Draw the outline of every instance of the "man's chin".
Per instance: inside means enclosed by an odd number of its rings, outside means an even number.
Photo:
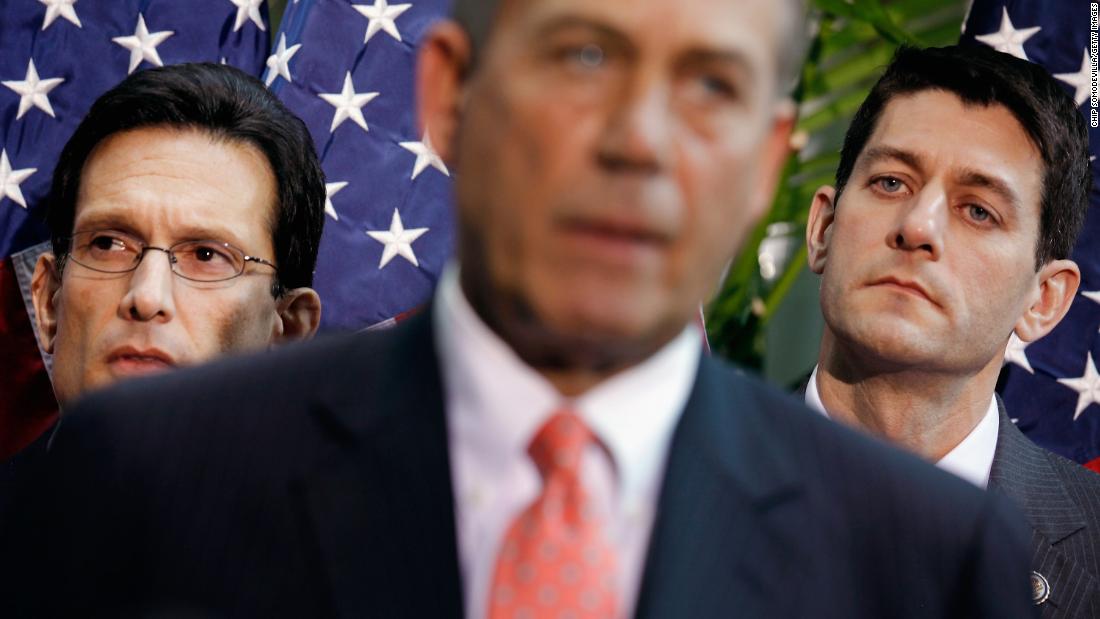
[[[881,371],[899,371],[918,366],[931,367],[943,359],[942,351],[937,351],[936,341],[927,337],[925,333],[909,324],[877,324],[871,322],[861,324],[858,328],[840,335],[839,339],[847,344],[845,346],[861,365],[871,365]]]
[[[581,369],[597,372],[612,372],[636,364],[650,356],[678,335],[684,329],[684,324],[664,325],[632,316],[628,312],[617,314],[600,311],[592,313],[575,312],[559,317],[551,316],[518,326],[510,341],[524,360],[535,368],[560,370]]]

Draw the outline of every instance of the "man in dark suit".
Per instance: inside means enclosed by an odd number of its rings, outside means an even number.
[[[54,170],[48,216],[52,249],[39,256],[31,283],[35,323],[41,347],[49,355],[53,388],[61,407],[66,409],[81,394],[122,380],[312,337],[320,324],[320,300],[311,285],[324,218],[324,177],[307,128],[261,82],[230,66],[211,64],[183,64],[137,72],[100,96],[67,142]],[[42,459],[57,417],[56,411],[43,419],[0,419],[0,520],[22,477]]]
[[[19,589],[13,599],[36,615],[64,615],[83,611],[355,617],[1028,617],[1024,527],[1001,502],[899,451],[819,418],[776,392],[704,355],[693,317],[767,202],[783,162],[794,112],[782,89],[799,61],[789,42],[803,40],[801,8],[767,0],[545,0],[490,2],[458,0],[455,22],[443,22],[428,36],[420,55],[420,114],[445,160],[455,166],[460,248],[428,311],[389,331],[330,340],[136,382],[91,397],[62,424],[42,480],[10,532],[37,573],[49,571],[48,589]]]
[[[809,264],[822,277],[821,304],[826,324],[818,366],[804,393],[808,403],[830,417],[879,435],[982,487],[988,487],[1014,500],[1032,524],[1032,594],[1044,617],[1100,617],[1100,476],[1029,442],[1009,419],[994,391],[1010,336],[1031,342],[1047,334],[1063,318],[1078,288],[1080,273],[1068,256],[1084,220],[1090,181],[1087,131],[1073,99],[1039,66],[989,49],[950,48],[900,51],[864,102],[847,134],[834,187],[823,187],[816,193],[807,230]]]

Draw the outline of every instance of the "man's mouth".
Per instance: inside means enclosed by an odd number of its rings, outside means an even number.
[[[922,298],[936,305],[939,305],[925,287],[915,280],[910,280],[899,278],[892,276],[887,276],[871,282],[870,286],[880,286]]]
[[[141,374],[166,370],[176,365],[175,360],[167,353],[155,348],[147,348],[141,349],[127,346],[115,349],[108,355],[107,362],[114,372],[121,374]]]
[[[565,234],[568,240],[575,244],[574,249],[583,252],[589,252],[615,263],[625,263],[634,261],[664,250],[672,241],[671,235],[637,222],[607,219],[593,219],[571,218],[560,222],[560,228]]]

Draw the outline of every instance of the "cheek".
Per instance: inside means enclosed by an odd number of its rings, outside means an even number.
[[[458,177],[456,192],[460,213],[465,259],[474,251],[487,253],[482,259],[499,279],[515,279],[534,257],[543,256],[554,247],[548,247],[554,208],[570,201],[569,195],[583,194],[590,184],[588,151],[583,133],[587,128],[565,122],[555,114],[512,109],[517,106],[498,104],[482,111],[465,126],[461,158],[478,162],[471,173]],[[498,112],[496,117],[489,117],[489,112]]]
[[[226,353],[244,352],[263,349],[270,343],[271,339],[274,306],[269,293],[265,299],[260,298],[260,294],[268,294],[264,291],[244,298],[204,300],[201,312],[196,313],[188,325],[196,362],[207,360]]]
[[[968,286],[962,287],[972,313],[976,315],[981,322],[991,325],[1001,323],[1014,324],[1024,310],[1033,281],[1033,261],[1015,260],[1009,256],[997,256],[974,256],[966,262]]]
[[[96,342],[109,323],[116,315],[124,291],[118,289],[111,280],[97,281],[93,285],[76,279],[70,279],[61,288],[56,298],[58,323],[56,346],[65,348],[67,352],[88,350]]]
[[[719,158],[712,150],[696,149],[697,153],[687,149],[683,155],[685,163],[677,173],[677,182],[683,194],[683,202],[686,206],[685,234],[682,243],[688,255],[695,256],[682,267],[717,273],[736,255],[758,218],[748,200],[753,172],[740,155],[727,153]]]

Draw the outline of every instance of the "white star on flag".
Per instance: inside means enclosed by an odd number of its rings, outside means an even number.
[[[1025,351],[1029,343],[1022,341],[1014,332],[1010,337],[1004,357],[1005,363],[1014,363],[1033,375],[1034,371],[1026,355]]]
[[[139,13],[135,34],[128,36],[113,37],[112,41],[129,50],[130,54],[129,68],[127,74],[131,74],[144,60],[156,66],[163,66],[163,62],[159,56],[156,47],[173,35],[175,31],[163,31],[152,33],[148,31],[143,15]]]
[[[78,27],[83,27],[75,11],[75,4],[77,0],[39,0],[39,2],[46,6],[46,11],[41,29],[43,31],[47,29],[59,16],[64,18]]]
[[[421,141],[412,141],[398,143],[401,147],[416,155],[416,159],[414,165],[411,179],[416,179],[418,175],[429,166],[433,167],[449,177],[449,172],[446,166],[432,145],[428,131],[426,130]]]
[[[343,122],[349,118],[365,131],[370,131],[362,113],[362,107],[378,96],[378,92],[359,93],[355,92],[350,71],[346,73],[342,93],[323,93],[318,96],[336,108],[330,128],[330,133],[334,132]]]
[[[1075,88],[1075,102],[1079,106],[1085,102],[1089,95],[1091,86],[1091,61],[1089,50],[1085,48],[1081,68],[1077,73],[1054,74],[1053,76]]]
[[[332,197],[347,186],[349,182],[333,182],[331,183],[326,183],[326,189],[325,212],[335,220],[339,221],[339,219],[332,202]]]
[[[985,35],[979,35],[974,38],[979,41],[988,45],[1001,52],[1010,54],[1024,60],[1029,60],[1023,47],[1024,43],[1042,29],[1038,26],[1020,29],[1016,29],[1010,19],[1007,9],[1003,7],[1003,16],[1000,29],[996,32]]]
[[[20,184],[37,171],[36,167],[18,170],[13,169],[6,153],[6,148],[0,151],[0,201],[6,196],[25,209],[27,208],[25,200],[20,188]]]
[[[386,231],[368,231],[367,234],[376,240],[385,245],[379,265],[379,270],[383,269],[395,256],[400,255],[415,266],[420,267],[417,258],[410,244],[430,229],[428,228],[405,229],[397,209],[395,209],[392,219],[390,229]]]
[[[1087,356],[1086,365],[1083,376],[1076,378],[1068,378],[1058,379],[1058,382],[1078,392],[1079,396],[1074,416],[1075,421],[1090,404],[1100,402],[1100,373],[1098,373],[1090,352]]]
[[[59,78],[40,79],[32,58],[28,62],[25,79],[21,81],[12,80],[0,82],[5,86],[20,95],[20,100],[16,118],[19,121],[32,106],[39,108],[50,116],[55,118],[55,114],[48,98],[48,93],[66,80]]]
[[[386,0],[375,0],[373,5],[353,5],[353,8],[369,20],[364,39],[364,45],[379,31],[384,31],[398,41],[402,40],[394,20],[410,8],[413,4],[399,4],[389,5]]]
[[[237,33],[247,20],[251,19],[261,31],[267,31],[258,7],[263,3],[264,0],[228,0],[237,7],[237,11],[233,31]]]
[[[265,65],[269,68],[265,84],[270,87],[277,77],[281,76],[289,82],[293,82],[291,76],[288,64],[291,59],[298,51],[301,47],[300,43],[287,48],[286,43],[286,36],[284,32],[280,37],[279,43],[275,52],[267,60]]]

